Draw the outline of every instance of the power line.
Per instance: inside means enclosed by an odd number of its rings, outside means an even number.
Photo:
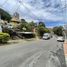
[[[8,0],[5,0],[3,4],[0,5],[1,9],[3,6],[4,5],[6,4]]]
[[[21,0],[17,1],[26,8],[27,11],[28,9],[28,13],[29,12],[38,19],[41,19],[35,15],[25,4],[24,6],[23,0],[19,1]],[[33,16],[28,15],[31,17]],[[35,19],[35,18],[34,17],[34,19]]]

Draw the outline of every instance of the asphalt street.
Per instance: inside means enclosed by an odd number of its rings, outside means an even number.
[[[33,41],[31,42],[25,43],[21,43],[17,45],[13,46],[12,44],[11,46],[7,45],[6,47],[2,47],[1,45],[0,50],[0,67],[66,67],[64,54],[63,47],[63,42],[57,42],[56,38],[54,37],[48,40],[41,40],[43,39]]]

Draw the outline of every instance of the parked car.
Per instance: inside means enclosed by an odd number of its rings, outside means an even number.
[[[59,36],[57,39],[57,41],[64,42],[64,37],[63,36]]]
[[[43,39],[50,39],[51,37],[49,33],[45,33],[43,36]]]

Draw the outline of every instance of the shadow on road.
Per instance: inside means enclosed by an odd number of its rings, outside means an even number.
[[[62,47],[56,50],[56,52],[50,51],[51,54],[49,58],[48,65],[46,67],[66,67],[65,56],[64,56],[64,49],[62,44]],[[49,65],[49,66],[48,66]]]

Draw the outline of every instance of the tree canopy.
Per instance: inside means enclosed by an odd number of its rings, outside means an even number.
[[[0,8],[0,11],[1,19],[9,21],[11,20],[11,15],[6,11]]]
[[[63,34],[63,27],[61,26],[57,27],[54,27],[53,30],[54,34],[59,35],[57,36],[62,36]]]
[[[44,33],[50,33],[50,30],[49,32],[48,27],[47,29],[44,23],[45,22],[39,22],[39,25],[37,27],[37,32],[39,37],[41,38],[42,37]]]
[[[29,23],[23,19],[22,19],[21,23],[20,28],[22,31],[31,32],[32,32],[32,30],[36,25],[33,21],[29,22]]]
[[[44,22],[39,22],[39,25],[45,27],[45,26]]]

